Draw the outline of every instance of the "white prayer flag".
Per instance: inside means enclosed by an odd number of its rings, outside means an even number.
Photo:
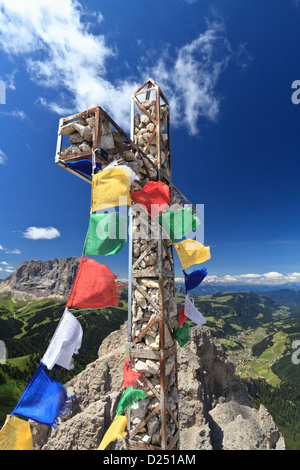
[[[206,321],[202,314],[197,309],[194,304],[188,297],[188,295],[186,295],[185,300],[184,310],[184,314],[191,320],[196,323],[200,328]]]
[[[73,354],[77,354],[81,346],[83,333],[82,328],[78,320],[71,314],[66,307],[64,313],[52,338],[45,354],[41,361],[50,371],[56,363],[65,369],[70,370],[74,368],[73,359]]]

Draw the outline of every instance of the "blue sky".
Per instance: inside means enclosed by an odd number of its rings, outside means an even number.
[[[127,131],[130,123],[130,94],[152,76],[161,87],[171,105],[171,140],[173,181],[192,202],[205,205],[205,244],[211,246],[212,259],[205,264],[211,281],[252,282],[282,285],[286,282],[300,282],[299,246],[300,105],[292,103],[292,83],[300,78],[300,2],[293,0],[181,0],[147,1],[43,0],[21,1],[0,0],[0,78],[6,85],[6,104],[0,104],[0,179],[1,183],[0,278],[6,278],[23,260],[48,259],[81,255],[88,225],[90,206],[90,186],[54,164],[58,118],[83,110],[92,103],[98,103]],[[127,277],[127,245],[121,253],[100,260],[123,278]],[[182,277],[180,262],[176,259],[176,277]]]

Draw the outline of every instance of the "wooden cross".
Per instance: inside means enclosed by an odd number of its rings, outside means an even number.
[[[133,203],[129,210],[128,322],[128,348],[132,366],[141,373],[140,383],[148,395],[147,399],[141,401],[128,412],[128,435],[125,446],[130,450],[179,450],[179,400],[177,376],[177,361],[176,354],[177,346],[172,334],[178,326],[177,311],[175,296],[175,275],[173,245],[171,241],[166,239],[159,224],[153,225],[153,219]],[[154,79],[150,78],[132,94],[131,105],[131,133],[130,137],[117,125],[104,109],[96,105],[80,113],[60,119],[59,125],[56,156],[55,162],[59,165],[88,182],[92,183],[92,177],[79,171],[71,164],[80,160],[89,160],[94,167],[98,162],[104,167],[114,160],[120,161],[132,168],[141,178],[138,182],[134,182],[130,192],[142,188],[149,181],[161,181],[170,187],[170,206],[174,204],[187,204],[196,209],[172,182],[171,167],[170,128],[170,111],[168,101]],[[142,240],[140,227],[144,222],[153,228],[149,238]],[[67,134],[72,145],[64,147],[63,140]]]

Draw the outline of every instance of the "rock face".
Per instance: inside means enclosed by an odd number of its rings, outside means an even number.
[[[36,260],[26,261],[20,264],[16,270],[6,279],[0,283],[0,292],[10,291],[14,300],[31,300],[48,297],[66,297],[69,293],[74,281],[80,259],[73,257],[68,258],[45,261]]]
[[[179,399],[180,450],[283,450],[285,446],[283,438],[276,427],[271,416],[262,405],[258,411],[251,406],[246,390],[235,373],[233,364],[224,360],[221,346],[214,341],[208,328],[199,329],[196,327],[191,330],[191,341],[178,351],[178,385],[179,395],[171,398],[175,401]],[[127,337],[127,323],[121,329],[109,335],[99,348],[98,359],[87,366],[85,370],[71,380],[66,385],[69,394],[76,394],[72,411],[62,424],[55,431],[49,427],[31,422],[35,449],[44,450],[92,450],[97,448],[112,421],[123,390],[123,370]],[[153,421],[147,423],[147,433],[154,436],[159,424]],[[107,450],[125,448],[125,439],[109,444]],[[145,400],[147,407],[151,407],[152,396]],[[137,413],[135,419],[141,419]],[[141,413],[142,407],[137,408]]]

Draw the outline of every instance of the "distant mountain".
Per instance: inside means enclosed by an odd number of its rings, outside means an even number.
[[[278,289],[278,285],[273,286],[271,285],[244,284],[222,283],[216,283],[208,282],[207,283],[205,279],[200,285],[191,292],[195,296],[199,296],[231,291],[239,292],[250,291],[258,293],[265,295],[275,291],[286,290],[284,291],[293,290],[300,292],[299,285],[292,284],[288,284],[282,285],[280,290]],[[182,282],[176,282],[176,286],[175,288],[176,292],[185,292],[185,284]],[[300,299],[300,293],[299,296]]]
[[[80,259],[75,257],[44,261],[36,260],[26,261],[20,264],[16,270],[7,278],[0,282],[0,292],[11,292],[13,300],[33,300],[48,297],[57,297],[62,298],[68,296],[74,281],[79,264]]]
[[[33,300],[48,297],[55,297],[62,298],[67,297],[73,284],[80,260],[77,256],[65,258],[44,261],[36,260],[26,261],[20,264],[16,270],[11,275],[5,279],[0,281],[0,293],[5,292],[11,292],[13,300]],[[226,292],[240,292],[251,291],[265,296],[274,300],[280,304],[293,307],[300,305],[300,290],[298,286],[287,284],[278,289],[278,286],[223,283],[215,283],[209,282],[205,279],[197,288],[190,292],[194,296],[203,296],[212,294]],[[184,282],[176,282],[175,287],[175,293],[185,294],[185,286]]]
[[[266,292],[262,292],[262,295],[264,295],[269,298],[272,299],[278,303],[278,304],[293,307],[299,306],[300,304],[300,289],[282,289],[269,292],[271,291]]]

